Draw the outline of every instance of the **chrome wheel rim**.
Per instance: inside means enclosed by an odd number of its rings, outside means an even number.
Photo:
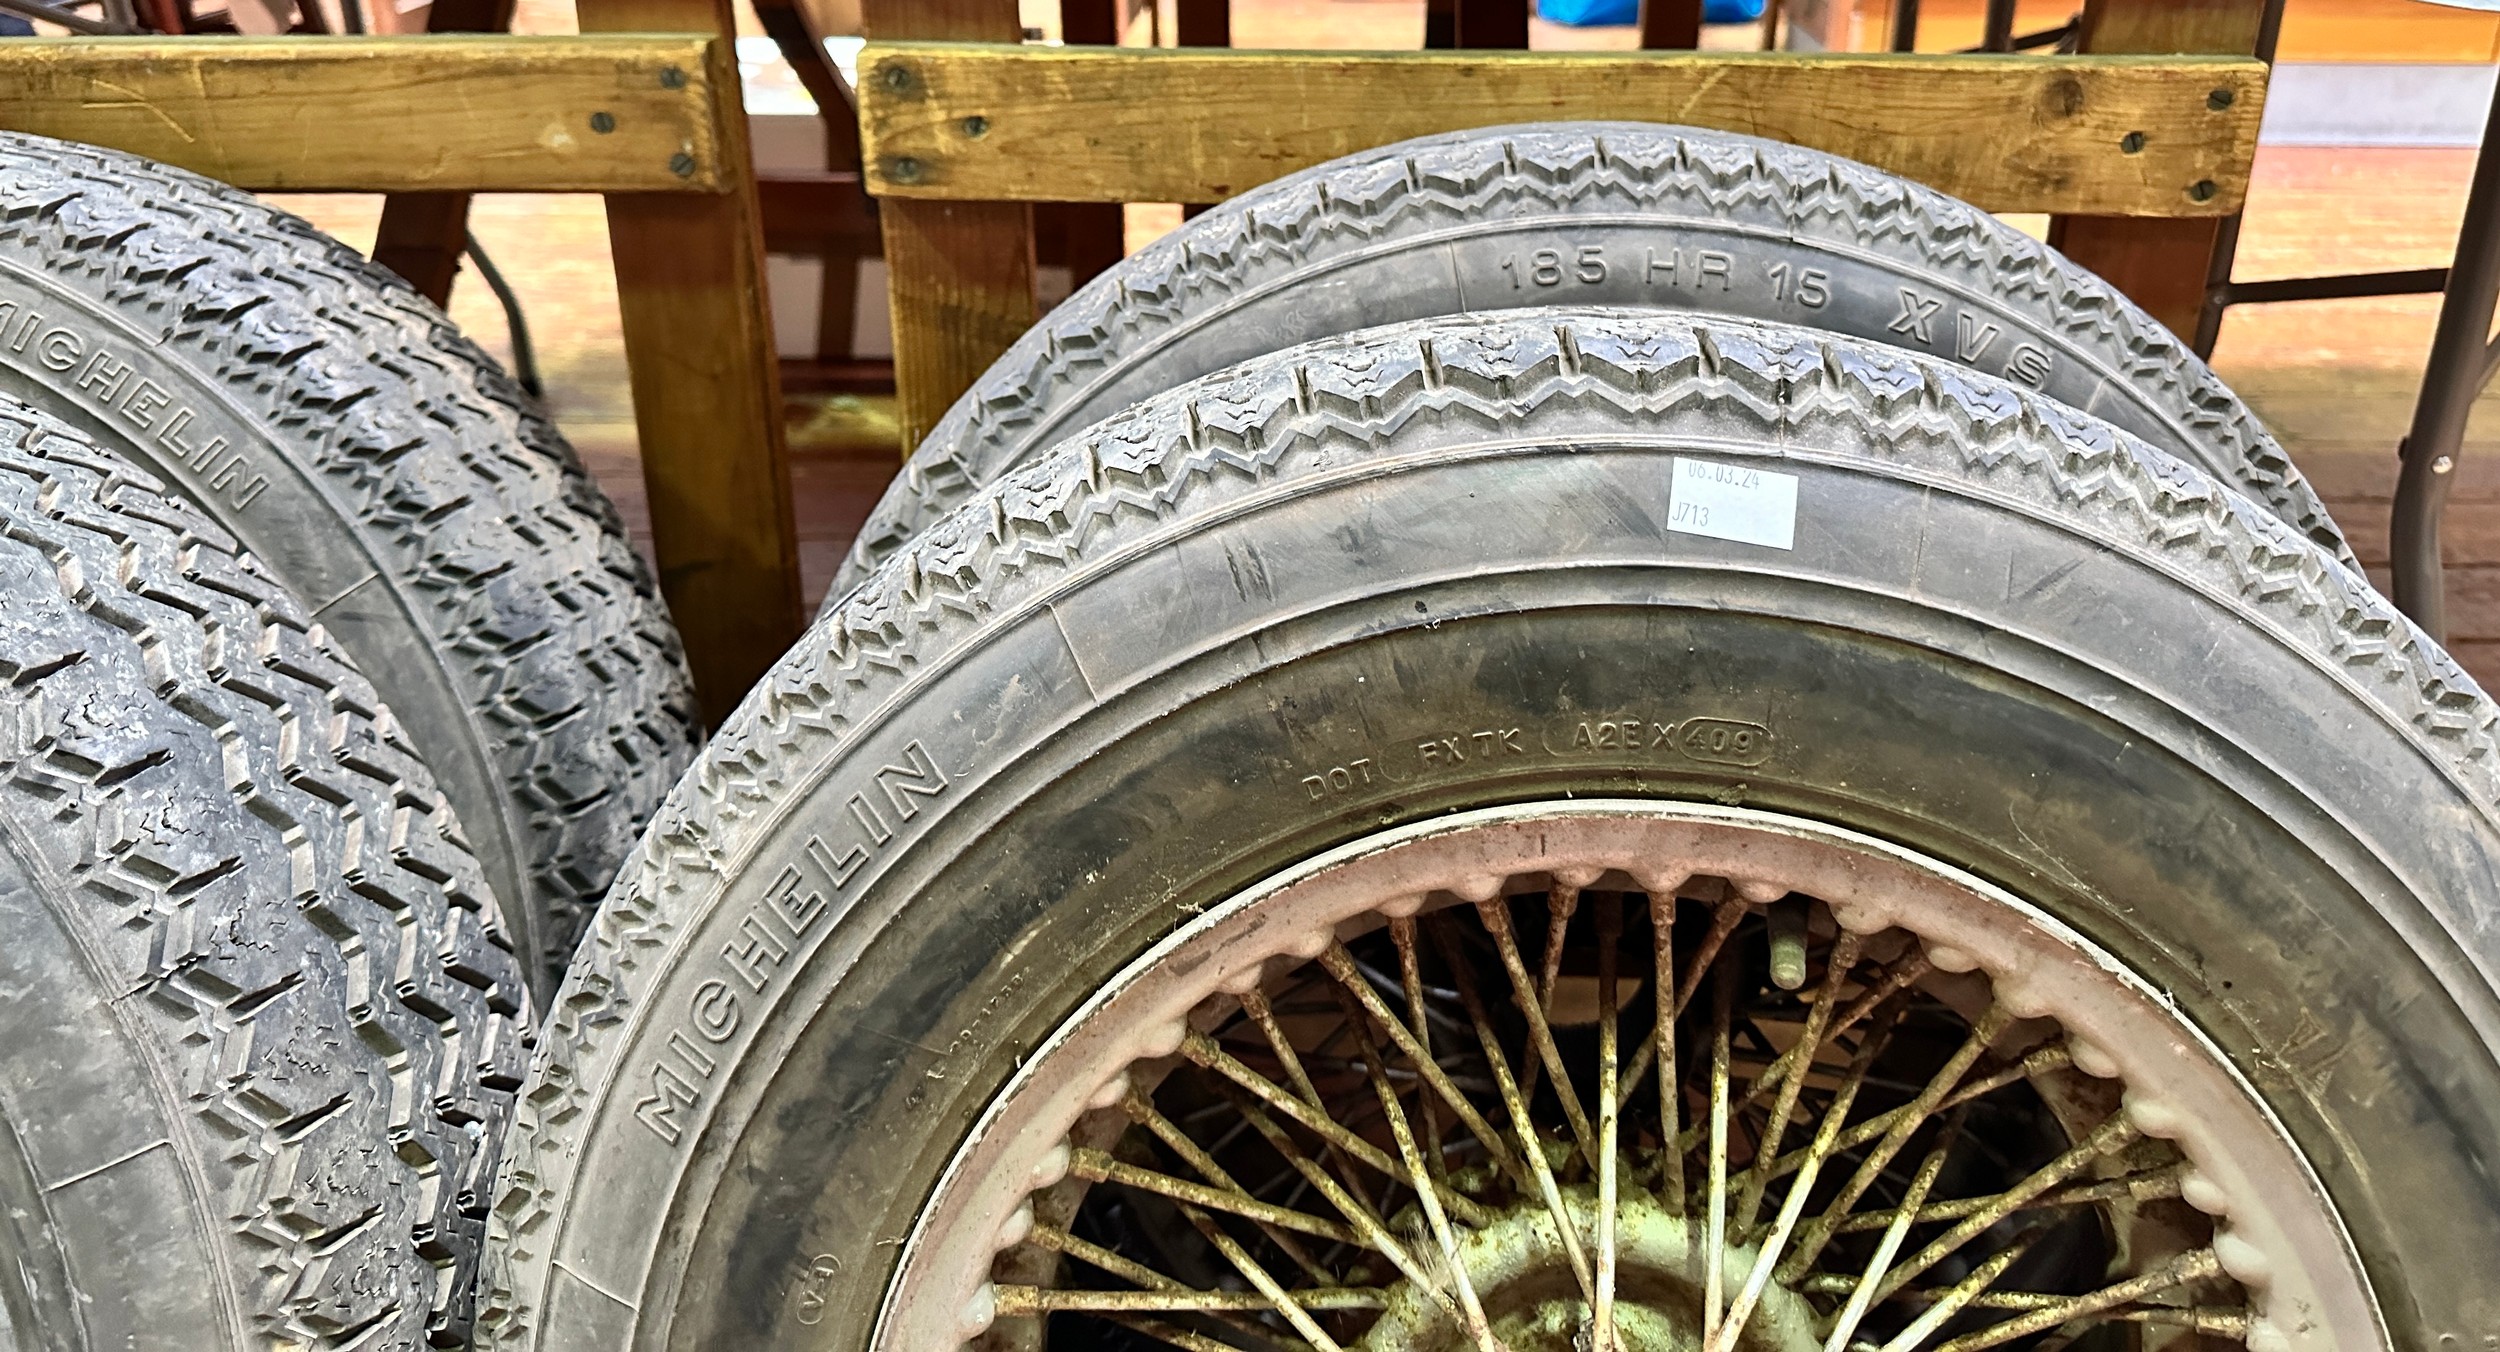
[[[1404,828],[1331,852],[1210,908],[1109,981],[1024,1062],[953,1159],[901,1255],[876,1332],[876,1347],[1269,1347],[1527,1352],[1615,1347],[1737,1352],[2246,1347],[2261,1352],[2389,1347],[2369,1286],[2329,1199],[2288,1134],[2229,1062],[2163,995],[2046,912],[1949,866],[1841,829],[1766,813],[1696,804],[1584,801],[1493,808]]]

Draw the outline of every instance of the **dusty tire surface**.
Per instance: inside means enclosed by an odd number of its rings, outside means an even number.
[[[212,522],[62,423],[0,399],[0,834],[0,1251],[0,1305],[15,1348],[43,1349],[465,1346],[495,1153],[526,1058],[527,994],[477,863],[404,730],[306,611]]]
[[[1912,182],[1838,157],[1734,134],[1632,123],[1520,125],[1425,138],[1358,154],[1274,181],[1199,216],[1081,288],[1013,346],[933,428],[868,520],[826,599],[827,608],[902,542],[994,478],[1074,432],[1160,390],[1263,353],[1371,325],[1441,315],[1556,304],[1653,306],[1803,326],[1910,347],[2022,384],[2107,420],[2207,470],[2341,555],[2343,539],[2298,470],[2248,409],[2168,330],[2098,278],[1990,215]]]
[[[609,503],[545,416],[429,303],[351,250],[236,190],[125,154],[20,135],[0,135],[0,390],[67,420],[161,478],[227,528],[306,605],[379,687],[457,808],[541,992],[552,988],[578,931],[643,822],[701,740],[680,643],[650,576]]]
[[[816,625],[743,704],[655,820],[552,1008],[506,1161],[484,1329],[493,1348],[864,1347],[930,1191],[1009,1077],[1112,974],[1242,887],[1374,833],[1500,804],[1598,798],[1677,800],[1789,813],[1913,848],[2016,894],[2123,961],[2217,1046],[2297,1141],[2369,1277],[2396,1347],[2466,1345],[2500,1318],[2478,1266],[2499,1238],[2500,711],[2356,575],[2263,509],[2110,425],[1952,364],[1823,334],[1635,311],[1538,311],[1399,324],[1272,355],[1152,398],[1011,472],[912,541]],[[1671,478],[1683,458],[1795,480],[1793,529],[1783,548],[1676,528]],[[1649,734],[1699,724],[1752,730],[1743,755]]]

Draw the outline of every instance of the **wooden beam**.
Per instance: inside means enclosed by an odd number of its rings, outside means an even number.
[[[1812,146],[1897,172],[1993,211],[2211,217],[2235,210],[2246,190],[2267,74],[2255,60],[1684,53],[1308,53],[1117,50],[878,42],[863,52],[863,144],[870,192],[907,199],[1217,201],[1313,163],[1414,136],[1511,122],[1613,118],[1703,125]]]
[[[898,200],[881,205],[894,346],[898,422],[907,455],[958,396],[1039,317],[1035,293],[1032,209],[1022,202],[925,202]],[[1016,0],[864,0],[864,21],[871,41],[918,39],[1015,44],[1023,32]],[[877,95],[864,87],[860,92],[863,108]]]
[[[467,242],[470,194],[454,192],[394,193],[384,200],[371,258],[400,276],[439,307],[448,308],[452,286]],[[428,33],[499,33],[510,27],[513,0],[432,0],[425,15]],[[349,0],[350,13],[356,0]]]
[[[2220,309],[2206,304],[2211,285],[2227,280],[2239,214],[2236,206],[2218,219],[2146,221],[2111,213],[2061,215],[2051,223],[2050,242],[2077,262],[2105,278],[2202,353],[2209,353],[2218,331]],[[2138,53],[2233,54],[2271,60],[2282,0],[2087,0],[2080,18],[2080,49],[2101,54]]]
[[[709,719],[717,724],[801,632],[803,619],[778,364],[764,275],[760,212],[734,58],[726,42],[710,41],[706,77],[719,98],[724,191],[708,195],[614,194],[607,197],[607,216],[661,584],[686,645],[700,699]],[[577,19],[586,30],[678,27],[723,35],[732,30],[727,0],[580,0]]]
[[[445,36],[196,39],[192,38],[21,39],[0,43],[0,128],[124,149],[256,191],[453,191],[722,192],[728,180],[720,105],[708,37],[641,34],[573,37]]]

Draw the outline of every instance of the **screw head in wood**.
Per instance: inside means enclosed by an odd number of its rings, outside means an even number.
[[[591,114],[589,124],[592,131],[599,134],[609,134],[615,130],[616,121],[612,113],[605,111],[598,111]]]
[[[961,125],[965,136],[972,138],[979,138],[985,136],[990,126],[988,119],[984,116],[975,114],[964,118]]]
[[[2145,147],[2147,138],[2141,130],[2128,132],[2119,143],[2123,153],[2131,155],[2141,153]]]
[[[916,157],[902,156],[889,161],[886,175],[892,180],[899,183],[910,183],[918,181],[922,177],[923,165]]]
[[[2230,108],[2236,101],[2235,91],[2227,88],[2217,88],[2209,93],[2207,101],[2209,109],[2219,111]]]
[[[2191,198],[2197,202],[2209,201],[2217,195],[2217,186],[2210,178],[2193,183],[2188,190]]]
[[[884,66],[879,75],[885,87],[892,92],[903,92],[908,90],[914,82],[911,70],[899,61]]]
[[[666,89],[681,89],[687,85],[686,73],[678,67],[671,66],[662,69],[659,76],[660,85]]]
[[[683,178],[693,177],[698,163],[690,153],[681,151],[671,157],[669,167],[676,176]]]

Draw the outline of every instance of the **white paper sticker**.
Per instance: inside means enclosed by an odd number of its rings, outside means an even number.
[[[1670,530],[1785,550],[1792,549],[1799,479],[1795,475],[1681,457],[1673,458],[1669,524]]]

